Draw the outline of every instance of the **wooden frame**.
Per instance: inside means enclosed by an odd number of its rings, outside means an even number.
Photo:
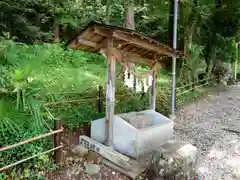
[[[100,24],[95,22],[91,22],[91,23],[71,40],[69,41],[68,45],[70,48],[93,52],[98,52],[105,47],[106,42],[108,38],[113,38],[114,42],[112,47],[118,50],[130,53],[135,57],[137,57],[134,63],[145,65],[149,66],[150,64],[154,64],[154,60],[152,58],[153,54],[156,54],[156,61],[162,62],[163,57],[175,57],[179,58],[180,57],[189,58],[183,54],[183,53],[172,48],[151,38],[137,32],[136,31],[108,25]],[[138,59],[142,59],[139,62]]]
[[[118,27],[101,24],[94,22],[92,22],[83,30],[68,43],[68,46],[71,48],[90,51],[91,52],[101,52],[107,59],[107,81],[106,90],[107,88],[106,97],[106,118],[105,131],[106,135],[105,142],[106,145],[111,146],[113,141],[113,124],[115,101],[115,89],[116,59],[121,63],[125,63],[126,59],[128,63],[134,63],[153,67],[156,63],[161,64],[162,60],[166,57],[182,57],[186,58],[182,53],[149,37],[141,34],[135,31]],[[150,91],[150,109],[155,110],[156,108],[156,93],[157,75],[160,65],[152,71],[152,85]]]

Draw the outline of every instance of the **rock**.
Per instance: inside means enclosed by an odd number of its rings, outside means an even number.
[[[191,178],[191,177],[195,171],[195,167],[197,162],[198,152],[197,148],[189,143],[187,142],[181,141],[177,141],[171,140],[173,141],[170,141],[166,144],[159,150],[154,151],[152,154],[152,161],[150,170],[153,177],[156,179],[180,180],[187,179]]]
[[[99,172],[101,168],[100,165],[90,163],[86,163],[88,164],[85,164],[85,169],[87,174],[91,176],[98,173]]]
[[[96,164],[100,164],[100,163],[102,159],[102,157],[98,154],[92,151],[89,151],[89,152],[86,157],[87,162],[90,163]]]
[[[176,116],[173,114],[172,114],[168,117],[172,120],[175,121],[176,120]]]
[[[88,148],[87,148],[83,145],[80,144],[80,145],[75,146],[72,150],[72,152],[83,156],[89,153],[87,152],[89,151]]]

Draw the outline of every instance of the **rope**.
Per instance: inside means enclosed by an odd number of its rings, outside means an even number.
[[[131,70],[128,65],[129,62],[122,62],[121,60],[117,59],[117,60],[120,64],[122,67],[120,71],[117,76],[117,77],[126,70],[128,70],[128,74],[129,73],[133,74],[133,76],[139,78],[139,79],[144,78],[145,78],[151,73],[155,70],[158,70],[160,66],[159,62],[156,61],[152,67],[151,68],[151,69],[146,72],[139,74],[134,73],[134,70],[133,72],[131,67]]]
[[[200,85],[195,87],[187,90],[181,93],[178,93],[177,96],[180,96],[194,89],[194,88],[204,86],[206,84],[202,84]]]
[[[176,91],[178,89],[182,89],[183,88],[197,83],[202,82],[206,80],[212,79],[218,77],[216,76],[208,78],[202,80],[191,83],[190,83],[186,85],[181,86],[176,88]]]
[[[106,98],[105,96],[100,98],[99,97],[93,98],[84,99],[74,100],[68,100],[60,101],[48,102],[43,105],[47,105],[45,106],[53,105],[61,104],[72,103],[84,103],[95,100],[105,100]],[[135,95],[139,94],[140,96],[141,92],[135,92],[137,93],[125,94],[116,94],[116,97],[128,96]]]
[[[57,101],[45,103],[44,105],[48,106],[51,105],[63,104],[70,103],[76,103],[83,102],[81,103],[85,102],[89,102],[89,101],[102,99],[104,98],[93,98],[91,99],[87,99],[75,100],[71,100]]]

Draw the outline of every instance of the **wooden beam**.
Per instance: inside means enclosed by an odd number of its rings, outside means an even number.
[[[78,43],[78,38],[81,37],[86,37],[84,38],[88,37],[88,34],[91,34],[93,32],[94,28],[93,27],[89,27],[91,28],[86,29],[82,34],[78,36],[68,45],[69,47],[74,49],[78,47],[79,46]]]
[[[97,25],[94,29],[94,33],[95,33],[102,36],[107,37],[112,37],[112,32],[113,32],[112,30],[108,30],[108,29],[101,27],[97,27]],[[116,39],[114,39],[113,42],[113,47],[116,48],[120,48],[125,45],[128,44],[130,44],[124,40]]]
[[[152,51],[153,51],[161,55],[163,54],[165,55],[172,56],[176,56],[175,54],[167,50],[166,48],[155,45],[157,44],[150,43],[144,40],[137,38],[135,38],[129,35],[123,33],[119,31],[114,31],[112,35],[112,37],[119,39],[124,40],[130,43],[146,49]]]
[[[114,49],[115,54],[121,54],[125,56],[126,58],[124,59],[126,59],[130,62],[142,65],[146,65],[151,67],[154,63],[154,61],[150,59],[146,58],[142,58],[140,55],[133,53],[117,49]]]
[[[106,96],[106,126],[105,124],[106,139],[105,144],[109,146],[112,146],[113,138],[113,120],[114,116],[115,100],[115,78],[116,64],[116,60],[112,52],[113,48],[113,40],[112,38],[108,38],[107,43],[107,50],[106,54],[107,58],[107,84],[106,91],[107,89]]]
[[[103,39],[98,43],[97,42],[97,46],[91,49],[90,51],[93,52],[99,51],[100,52],[103,47],[104,49],[107,43],[107,39],[105,38]],[[106,55],[105,53],[104,56]]]
[[[154,61],[150,59],[144,58],[141,57],[141,56],[134,53],[129,52],[117,49],[118,48],[112,48],[112,56],[113,56],[117,59],[121,61],[122,61],[122,57],[123,58],[129,62],[130,62],[142,65],[146,65],[151,67],[154,63]],[[104,54],[106,57],[107,51],[107,49],[105,48],[100,50],[100,53]]]
[[[94,48],[98,46],[98,44],[84,39],[81,37],[79,37],[78,40],[77,44],[79,45],[79,44],[92,47]]]
[[[111,37],[112,35],[112,30],[107,29],[102,27],[95,26],[94,29],[94,33],[107,37]]]

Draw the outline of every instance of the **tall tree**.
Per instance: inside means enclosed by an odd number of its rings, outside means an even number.
[[[168,43],[171,47],[173,44],[173,29],[174,13],[174,0],[169,0],[169,14],[168,29]]]
[[[131,29],[131,30],[135,30],[135,25],[134,12],[134,8],[135,8],[132,0],[130,3],[129,1],[129,5],[128,3],[125,11],[125,13],[124,28]],[[126,82],[126,79],[125,78],[127,74],[127,79],[132,80],[132,86],[135,90],[136,86],[136,79],[133,75],[133,74],[130,73],[130,69],[126,69],[124,73],[124,82]],[[132,64],[128,67],[133,67],[134,65]]]

